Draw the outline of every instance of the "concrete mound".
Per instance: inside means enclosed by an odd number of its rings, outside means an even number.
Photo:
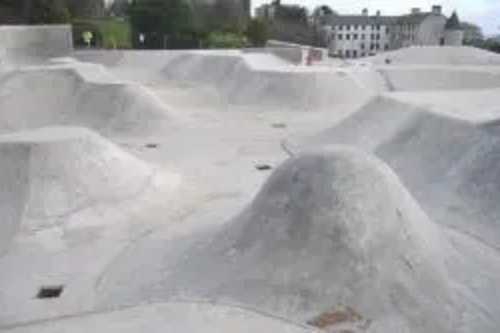
[[[130,212],[143,206],[156,195],[170,191],[176,186],[179,180],[177,175],[164,173],[128,154],[107,140],[84,128],[56,127],[8,135],[0,137],[0,153],[3,157],[0,162],[0,174],[2,186],[0,192],[0,209],[2,214],[0,253],[5,252],[15,234],[28,235],[44,231],[61,231],[111,223],[127,216]]]
[[[340,124],[301,145],[292,146],[292,150],[305,150],[339,144],[351,145],[374,153],[391,166],[416,198],[437,223],[444,224],[474,235],[496,247],[500,237],[500,227],[497,222],[500,217],[500,210],[494,200],[500,191],[497,181],[500,162],[500,137],[498,131],[494,130],[496,121],[478,122],[455,116],[448,111],[437,113],[438,106],[433,105],[431,109],[423,103],[410,103],[396,97],[378,97]]]
[[[344,103],[361,101],[368,96],[378,90],[378,86],[374,87],[361,84],[354,74],[346,70],[323,68],[313,68],[292,66],[270,54],[204,53],[200,52],[180,55],[166,66],[163,72],[166,78],[175,81],[196,83],[214,86],[218,89],[223,97],[229,104],[274,109],[308,110],[329,109],[333,106]],[[374,71],[371,76],[379,76]]]
[[[378,73],[385,79],[388,90],[395,91],[428,91],[451,90],[477,90],[495,88],[500,87],[500,71],[490,67],[431,67],[427,65],[420,67],[421,66],[405,67],[385,66],[377,69]]]
[[[103,65],[105,66],[115,74],[126,79],[145,84],[163,84],[165,80],[162,70],[170,61],[176,58],[178,54],[186,51],[168,50],[158,50],[156,51],[150,50],[146,52],[134,50],[78,50],[72,55],[80,61]]]
[[[162,269],[163,282],[149,285],[147,279],[142,279],[142,285],[134,292],[157,299],[172,296],[224,299],[261,308],[267,311],[305,322],[334,307],[347,305],[358,313],[354,324],[366,324],[372,321],[400,320],[413,332],[452,332],[453,322],[447,306],[452,303],[445,266],[448,244],[438,229],[421,210],[388,167],[375,158],[361,152],[349,149],[339,149],[331,151],[305,154],[289,160],[274,173],[249,208],[212,238],[196,246],[178,259],[178,265]]]
[[[391,64],[398,65],[420,64],[425,65],[458,65],[481,66],[500,65],[500,55],[490,52],[472,47],[462,46],[415,46],[393,51],[387,52],[366,59],[376,64],[385,64],[386,59],[390,59]]]
[[[13,71],[3,77],[0,83],[0,132],[13,131],[36,128],[46,126],[69,125],[89,127],[105,135],[135,135],[148,134],[155,130],[168,128],[172,125],[171,112],[159,99],[142,86],[122,83],[115,79],[101,67],[96,68],[92,66],[76,64],[71,65],[55,66],[44,68],[33,68]]]

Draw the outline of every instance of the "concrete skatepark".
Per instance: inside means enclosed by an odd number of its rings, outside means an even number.
[[[38,29],[1,27],[0,93],[0,332],[253,332],[414,333],[443,332],[497,332],[500,325],[500,247],[500,213],[496,204],[500,166],[500,101],[500,55],[465,47],[414,47],[354,61],[326,59],[308,67],[300,62],[302,50],[291,47],[246,50],[158,51],[127,51],[73,50],[66,26]]]

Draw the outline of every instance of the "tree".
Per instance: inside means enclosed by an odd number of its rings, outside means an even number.
[[[65,5],[62,0],[30,0],[24,2],[23,13],[22,15],[29,24],[55,24],[68,23],[70,20],[70,14],[68,9]]]
[[[114,0],[109,6],[107,11],[109,15],[122,17],[120,16],[125,16],[128,10],[129,6],[129,0]]]
[[[313,13],[313,17],[315,15],[319,16],[332,15],[337,15],[339,14],[330,7],[331,6],[326,5],[323,5],[316,7]]]
[[[51,11],[50,15],[51,17],[51,21],[50,23],[58,24],[62,24],[69,23],[71,20],[71,15],[68,8],[67,8],[61,0],[52,0],[51,7]]]
[[[325,32],[324,28],[327,23],[329,17],[339,14],[326,5],[322,5],[315,8],[312,15],[311,19],[314,33],[314,39],[313,44],[318,47],[327,47],[328,34]]]
[[[477,42],[483,40],[484,40],[484,35],[481,28],[477,25],[472,23],[466,22],[461,22],[460,26],[464,32],[464,43],[468,45],[472,45]]]
[[[167,45],[171,47],[192,35],[193,28],[190,8],[184,0],[134,0],[131,4],[129,10],[129,16],[132,29],[137,34],[142,34],[145,38],[146,47],[151,48],[162,48]]]
[[[37,24],[55,24],[68,23],[70,20],[70,14],[65,2],[61,0],[0,0],[0,8],[2,12],[8,12],[10,16],[14,17],[18,23]]]
[[[297,5],[278,5],[276,13],[276,18],[288,21],[292,21],[300,23],[307,23],[308,19],[308,13],[307,8]]]
[[[98,17],[103,15],[105,11],[106,5],[104,0],[64,0],[69,10],[72,17],[79,18],[85,18]]]
[[[245,25],[245,18],[244,9],[241,1],[227,0],[217,0],[211,5],[209,4],[204,6],[202,14],[204,16],[203,20],[205,23],[205,29],[210,30],[216,30],[240,34],[244,33]],[[199,14],[202,11],[198,10]]]
[[[267,26],[265,22],[256,18],[254,18],[249,21],[246,31],[246,36],[252,45],[258,47],[265,46],[269,38],[269,31]]]

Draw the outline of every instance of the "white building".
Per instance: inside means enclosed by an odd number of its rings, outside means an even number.
[[[420,12],[418,8],[412,9],[411,14],[400,16],[382,16],[379,11],[374,15],[368,15],[368,10],[364,9],[361,15],[330,15],[323,21],[322,30],[330,55],[343,58],[355,58],[368,56],[381,52],[416,45],[461,45],[463,36],[460,30],[460,26],[456,12],[448,20],[442,13],[441,6],[433,6],[431,12]]]
[[[345,58],[354,58],[367,56],[385,50],[389,50],[390,30],[395,18],[386,16],[381,16],[379,12],[373,16],[369,16],[366,8],[361,15],[351,15],[329,16],[324,25],[323,30],[326,35],[326,41],[330,55]]]

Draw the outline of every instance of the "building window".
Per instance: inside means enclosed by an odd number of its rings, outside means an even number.
[[[380,36],[381,38],[380,34],[377,34],[376,37],[377,40],[380,40]]]
[[[339,30],[343,30],[343,25],[339,25]]]
[[[370,46],[370,50],[372,50],[372,52],[375,48],[375,44],[371,43]]]
[[[360,37],[361,40],[365,40],[365,35],[363,34],[361,34]]]
[[[350,31],[351,26],[349,25],[347,25],[347,30]]]
[[[355,30],[359,29],[358,28],[358,25],[354,25],[353,28]]]
[[[375,39],[375,35],[373,34],[371,34],[371,39],[374,40]]]
[[[360,44],[361,50],[365,50],[365,44],[363,43]]]
[[[386,51],[389,50],[389,44],[387,44],[386,43],[385,48]]]
[[[338,40],[342,40],[343,39],[343,35],[341,34],[338,35]]]
[[[353,50],[352,52],[353,54],[353,58],[357,58],[357,50]]]
[[[390,32],[390,31],[389,27],[386,27],[386,34],[389,34]]]
[[[381,30],[381,26],[379,25],[377,25],[376,30],[379,31]]]
[[[380,45],[377,43],[375,46],[376,50],[379,50],[380,49]]]
[[[358,40],[358,34],[354,34],[353,37],[354,40]]]
[[[366,30],[366,26],[364,24],[362,27],[362,30]]]
[[[350,34],[346,34],[346,40],[350,40],[351,35]]]

